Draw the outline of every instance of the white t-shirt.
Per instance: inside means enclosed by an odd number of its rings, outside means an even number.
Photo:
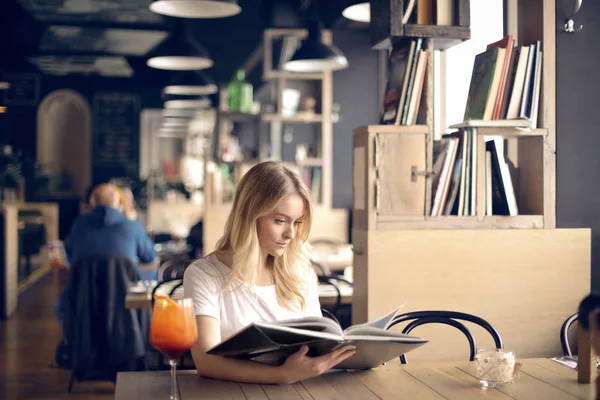
[[[236,332],[253,322],[259,320],[266,321],[281,320],[313,316],[322,316],[318,294],[318,283],[315,275],[308,271],[305,298],[305,308],[301,311],[292,311],[280,305],[276,296],[275,285],[250,287],[249,285],[234,286],[235,290],[230,287],[223,290],[227,283],[229,268],[218,259],[214,252],[194,262],[186,269],[183,280],[184,296],[193,299],[196,314],[214,318],[220,322],[221,340],[225,340]]]

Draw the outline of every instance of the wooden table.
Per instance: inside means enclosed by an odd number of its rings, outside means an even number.
[[[142,308],[151,308],[152,305],[150,292],[128,292],[125,299],[125,307],[129,309]],[[319,297],[321,305],[324,306],[335,305],[337,298],[337,292],[330,285],[321,285],[319,289]],[[342,296],[341,300],[341,304],[351,304],[352,302],[353,289],[349,286],[344,285],[340,287]]]
[[[401,366],[396,360],[376,369],[365,371],[338,371],[329,373],[291,385],[271,385],[243,384],[197,377],[195,371],[182,371],[177,374],[181,400],[223,399],[287,399],[309,399],[313,400],[328,399],[359,400],[382,399],[415,399],[419,400],[440,399],[540,399],[544,400],[565,399],[595,399],[595,384],[577,384],[577,371],[547,359],[526,359],[518,361],[523,364],[519,375],[512,384],[506,384],[494,389],[482,389],[473,363],[411,365]],[[165,400],[169,398],[170,383],[168,372],[126,372],[118,375],[114,400]]]

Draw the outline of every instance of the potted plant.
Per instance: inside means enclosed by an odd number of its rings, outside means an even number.
[[[13,153],[11,146],[6,145],[2,148],[2,152],[0,154],[0,201],[13,200],[17,198],[16,194],[22,182],[22,169],[21,156],[20,152]]]

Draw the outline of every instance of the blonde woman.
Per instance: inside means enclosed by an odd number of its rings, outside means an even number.
[[[321,316],[316,276],[311,269],[305,243],[311,229],[312,207],[308,190],[296,174],[277,162],[265,162],[255,166],[244,175],[238,186],[232,210],[226,223],[224,235],[217,244],[217,250],[189,266],[184,274],[184,293],[194,301],[198,331],[198,341],[192,349],[192,355],[199,374],[207,377],[253,383],[291,383],[320,374],[355,353],[354,347],[346,346],[319,357],[307,357],[308,348],[304,347],[294,354],[281,366],[266,365],[251,361],[208,355],[206,351],[252,322],[258,320],[279,320],[309,316]]]

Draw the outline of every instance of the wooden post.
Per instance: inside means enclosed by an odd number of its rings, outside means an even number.
[[[593,341],[594,330],[591,323],[592,319],[596,317],[596,313],[592,312],[590,315],[590,329],[587,331],[579,325],[578,328],[578,383],[590,384],[597,374],[596,355],[592,345]]]

